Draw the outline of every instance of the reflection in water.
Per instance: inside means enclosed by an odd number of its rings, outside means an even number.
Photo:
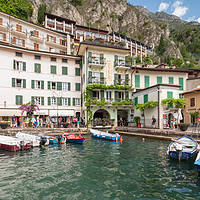
[[[144,143],[141,138],[123,136],[123,143],[96,139],[86,135],[86,139],[83,145],[69,143],[62,145],[51,145],[44,148],[34,148],[30,150],[21,152],[14,152],[0,151],[0,172],[1,176],[0,183],[0,199],[31,199],[60,199],[114,199],[118,200],[125,199],[152,199],[156,200],[167,199],[186,199],[190,200],[197,199],[200,189],[200,178],[193,165],[193,160],[188,161],[184,161],[180,163],[176,160],[169,158],[165,153],[169,142],[146,139]]]

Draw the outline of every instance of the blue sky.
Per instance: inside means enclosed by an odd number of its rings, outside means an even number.
[[[198,21],[200,24],[200,0],[128,0],[128,2],[135,6],[138,5],[140,5],[146,8],[150,11],[152,12],[163,11],[169,14],[173,14],[179,17],[183,20],[190,21]]]

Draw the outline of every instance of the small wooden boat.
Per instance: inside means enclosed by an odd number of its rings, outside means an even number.
[[[110,133],[97,130],[91,129],[90,131],[92,136],[97,138],[109,140],[115,141],[120,140],[121,136],[117,133],[116,134],[112,134]]]
[[[195,140],[188,136],[184,136],[177,139],[170,143],[169,148],[168,146],[167,154],[173,158],[181,160],[186,160],[192,157],[197,152],[199,144],[198,146],[198,144]]]
[[[194,163],[195,166],[198,172],[200,172],[200,152],[198,152],[196,159]]]
[[[27,134],[20,132],[19,131],[16,135],[17,138],[21,140],[28,141],[29,141],[31,142],[31,146],[34,147],[44,146],[46,144],[47,146],[47,138],[43,136],[38,136]]]
[[[65,138],[66,142],[69,142],[81,144],[84,142],[85,138],[86,137],[83,137],[80,135],[73,134],[65,131],[65,132],[62,133],[62,137]]]
[[[31,142],[29,141],[24,141],[17,138],[6,136],[0,135],[0,148],[6,150],[12,151],[16,151],[23,150],[31,148]]]

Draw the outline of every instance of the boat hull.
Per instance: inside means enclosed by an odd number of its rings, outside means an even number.
[[[96,138],[110,140],[115,141],[120,139],[120,136],[115,137],[109,136],[100,135],[92,133],[91,134],[92,136]]]
[[[0,144],[0,148],[4,150],[13,151],[13,152],[18,151],[20,150],[20,146],[16,145],[2,144]]]
[[[85,139],[66,139],[66,142],[74,143],[83,144],[83,143]]]
[[[65,143],[64,138],[62,138],[59,142],[57,138],[50,138],[49,140],[49,144],[61,144]]]

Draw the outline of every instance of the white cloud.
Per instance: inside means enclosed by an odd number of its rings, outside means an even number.
[[[190,17],[185,21],[192,22],[190,21],[195,21],[195,18],[197,17],[193,16],[191,17]]]
[[[161,2],[159,6],[158,12],[165,11],[168,9],[170,4],[162,2]]]
[[[188,9],[187,7],[181,5],[184,3],[181,1],[175,1],[171,7],[173,9],[173,13],[172,14],[177,16],[181,18],[181,17],[185,15]]]
[[[200,18],[198,18],[197,21],[198,22],[200,23]]]

